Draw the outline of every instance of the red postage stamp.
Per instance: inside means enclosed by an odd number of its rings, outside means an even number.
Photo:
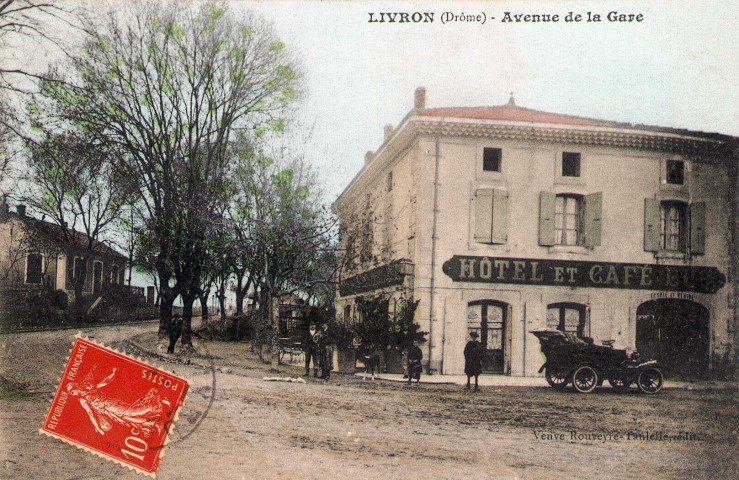
[[[189,387],[188,381],[86,339],[77,337],[75,343],[50,408],[40,432],[126,466],[140,473],[155,476],[170,432],[179,410],[182,406]]]

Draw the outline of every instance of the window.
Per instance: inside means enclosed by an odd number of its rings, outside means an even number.
[[[557,195],[555,201],[555,244],[560,245],[582,245],[582,197],[574,195]]]
[[[387,192],[391,192],[393,188],[393,173],[394,172],[390,171],[387,176]]]
[[[119,282],[119,269],[117,265],[113,265],[111,268],[110,278],[110,282],[108,283],[118,284]]]
[[[25,284],[41,284],[43,279],[43,258],[41,254],[36,253],[32,253],[26,256],[26,277]]]
[[[567,177],[580,177],[581,157],[581,153],[569,152],[562,152],[562,176]]]
[[[483,148],[483,171],[501,172],[502,154],[502,149],[498,148]]]
[[[587,309],[586,305],[575,303],[564,302],[551,304],[547,305],[547,329],[555,329],[564,332],[574,334],[579,337],[590,337],[590,329],[587,320]]]
[[[667,160],[666,165],[666,181],[668,184],[683,185],[684,183],[684,162],[679,160]]]
[[[344,321],[347,322],[352,321],[351,313],[352,313],[351,305],[346,305],[344,309]]]
[[[687,243],[686,241],[687,219],[687,204],[680,202],[667,201],[660,204],[660,249],[670,251],[685,251]]]

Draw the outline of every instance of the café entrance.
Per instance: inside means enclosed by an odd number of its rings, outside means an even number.
[[[691,379],[704,377],[708,373],[709,363],[709,312],[705,307],[693,301],[681,299],[661,299],[644,302],[637,308],[636,347],[642,358],[655,359],[659,362],[666,377]]]
[[[482,367],[483,373],[510,373],[510,343],[511,337],[509,329],[510,306],[503,302],[492,300],[482,300],[469,303],[467,309],[468,333],[477,332],[485,353]]]

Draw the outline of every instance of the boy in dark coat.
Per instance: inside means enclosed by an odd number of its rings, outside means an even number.
[[[465,364],[465,373],[467,376],[467,382],[466,389],[469,390],[470,386],[471,377],[475,376],[475,385],[474,390],[479,391],[478,378],[482,370],[482,362],[484,353],[483,348],[479,341],[477,341],[478,333],[474,331],[470,333],[471,340],[466,345],[464,350]]]

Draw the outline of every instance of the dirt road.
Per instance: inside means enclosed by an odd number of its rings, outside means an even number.
[[[517,478],[733,478],[739,466],[736,450],[739,425],[736,389],[699,391],[671,389],[654,396],[612,393],[607,389],[586,396],[544,388],[502,387],[471,394],[455,386],[374,382],[336,375],[328,382],[310,379],[307,384],[262,381],[265,375],[295,376],[301,372],[296,367],[281,367],[281,372],[271,372],[248,352],[244,344],[195,343],[199,353],[210,352],[214,359],[201,356],[168,360],[150,355],[146,358],[195,381],[158,474],[159,478],[354,478],[358,479]],[[134,474],[67,445],[37,434],[73,338],[71,331],[0,336],[0,370],[3,380],[0,402],[0,452],[3,462],[0,471],[1,478],[137,478]],[[96,339],[142,353],[136,346],[154,345],[154,325],[89,330]]]

